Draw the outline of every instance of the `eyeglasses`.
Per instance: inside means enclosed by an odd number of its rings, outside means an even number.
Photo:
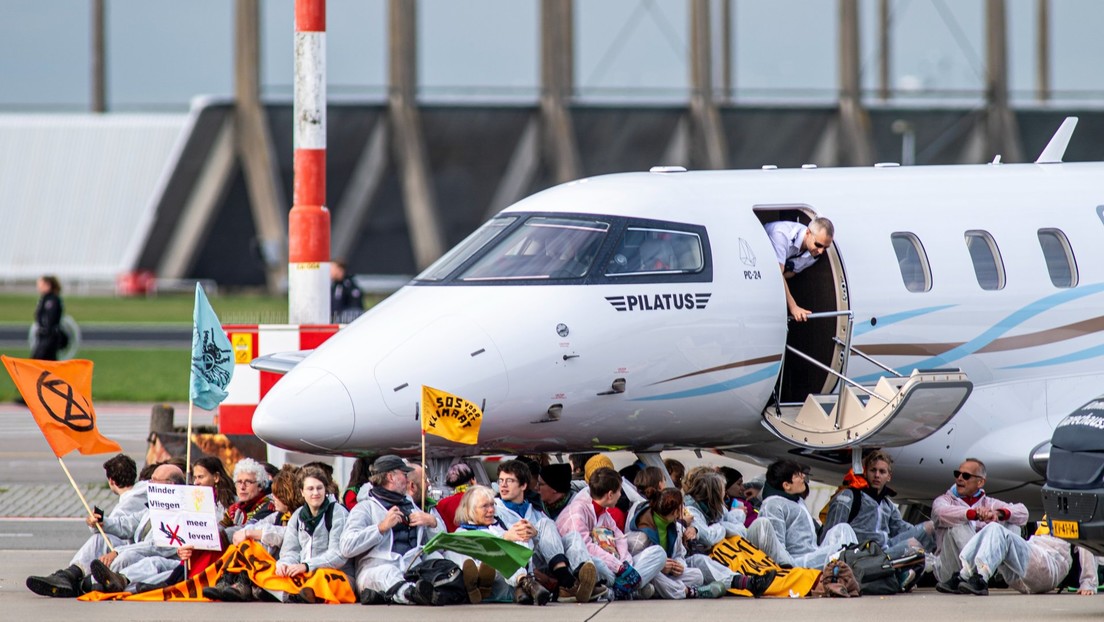
[[[825,249],[832,245],[830,241],[828,244],[822,244],[814,240],[813,244],[816,248],[821,249]]]
[[[257,485],[257,481],[253,480],[235,480],[235,484],[238,486]]]
[[[515,485],[519,483],[517,479],[511,478],[500,478],[497,482],[501,485]]]
[[[964,481],[969,481],[973,478],[978,477],[980,480],[982,476],[957,470],[953,470],[953,474],[956,480],[961,477]]]

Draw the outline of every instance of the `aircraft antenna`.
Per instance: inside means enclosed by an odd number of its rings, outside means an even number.
[[[1071,137],[1078,121],[1078,117],[1070,117],[1066,118],[1050,140],[1038,158],[1034,163],[1043,164],[1061,163]]]

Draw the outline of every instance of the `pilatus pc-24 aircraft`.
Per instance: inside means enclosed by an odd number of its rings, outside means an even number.
[[[987,462],[989,492],[1038,504],[1052,429],[1063,417],[1102,392],[1104,377],[1104,163],[1061,163],[1076,120],[1068,118],[1035,163],[972,165],[686,172],[679,167],[583,179],[542,191],[502,211],[400,290],[313,351],[258,360],[257,367],[287,372],[258,406],[252,427],[264,441],[292,450],[336,454],[420,453],[418,410],[421,385],[442,389],[485,407],[478,448],[432,438],[428,455],[440,459],[469,454],[627,449],[652,463],[665,448],[706,448],[765,458],[801,453],[805,462],[847,469],[853,447],[886,447],[896,459],[894,486],[906,496],[930,499],[951,483],[951,471],[968,455]],[[763,223],[779,220],[808,221],[821,214],[835,223],[835,241],[816,264],[789,281],[798,304],[817,313],[808,322],[789,321],[781,272]]]

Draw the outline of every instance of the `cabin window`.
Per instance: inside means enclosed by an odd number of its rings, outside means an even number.
[[[984,290],[999,290],[1004,288],[1006,281],[1004,267],[996,242],[988,232],[980,230],[965,231],[965,239],[979,286]]]
[[[459,244],[432,264],[416,278],[419,280],[432,281],[440,281],[446,278],[461,265],[512,224],[518,218],[513,216],[495,218],[482,225]]]
[[[667,230],[658,228],[627,227],[621,240],[606,266],[606,276],[622,276],[648,274],[680,274],[698,272],[704,267],[703,245],[700,236],[691,232]]]
[[[932,284],[932,279],[930,267],[924,248],[915,234],[908,232],[896,232],[891,235],[892,244],[896,255],[903,283],[909,292],[923,292],[930,291]]]
[[[1054,286],[1060,288],[1070,288],[1077,285],[1078,277],[1076,263],[1071,246],[1066,236],[1061,230],[1048,228],[1038,230],[1038,237],[1051,281]]]
[[[498,238],[478,259],[460,274],[459,279],[466,282],[506,280],[559,279],[578,279],[587,276],[609,228],[609,223],[586,218],[553,217],[533,216],[507,234]]]

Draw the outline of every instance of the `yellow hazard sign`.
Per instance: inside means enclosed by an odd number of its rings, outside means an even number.
[[[251,333],[231,333],[231,341],[234,353],[235,364],[249,364],[253,359],[253,343],[254,335]]]

